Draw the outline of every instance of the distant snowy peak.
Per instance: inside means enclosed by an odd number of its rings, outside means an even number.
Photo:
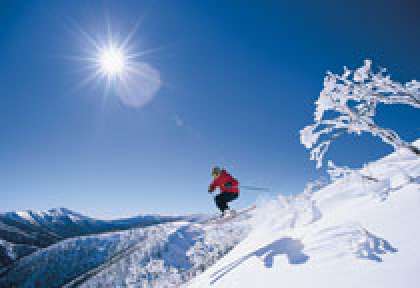
[[[73,211],[66,208],[54,208],[56,209],[51,209],[47,211],[43,212],[41,212],[41,215],[45,216],[54,217],[68,217],[74,220],[85,220],[90,218],[79,213]]]
[[[174,215],[145,214],[141,214],[131,217],[112,220],[105,220],[92,218],[66,208],[61,207],[59,208],[55,208],[43,211],[38,211],[28,210],[12,212],[0,213],[0,217],[8,218],[10,219],[29,222],[36,225],[45,224],[45,222],[54,223],[67,220],[77,223],[78,222],[86,222],[118,225],[122,224],[126,225],[131,224],[143,224],[159,222],[166,222],[182,220],[187,221],[195,221],[206,216],[201,214],[184,216]]]
[[[65,220],[69,220],[73,222],[86,221],[92,221],[94,220],[83,215],[72,211],[66,208],[55,208],[45,211],[35,211],[29,210],[13,212],[9,212],[1,214],[0,215],[4,217],[19,221],[26,221],[32,224],[38,225],[42,225],[49,222],[52,223],[61,221]]]

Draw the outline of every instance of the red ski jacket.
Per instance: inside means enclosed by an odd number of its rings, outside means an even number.
[[[213,192],[216,188],[220,188],[220,189],[222,193],[226,192],[231,193],[239,193],[239,184],[238,180],[231,176],[227,171],[223,170],[222,170],[220,175],[215,178],[211,184],[209,188],[209,192]]]

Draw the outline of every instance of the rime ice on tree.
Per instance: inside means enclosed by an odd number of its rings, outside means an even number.
[[[394,149],[405,148],[420,156],[419,149],[402,140],[396,132],[390,129],[378,126],[373,120],[378,104],[405,104],[420,109],[420,82],[413,80],[403,84],[393,81],[383,68],[375,73],[371,68],[372,61],[365,60],[364,65],[353,71],[345,67],[342,76],[328,72],[324,80],[324,87],[316,103],[316,108],[314,116],[315,123],[304,128],[300,132],[300,141],[306,148],[311,150],[311,160],[317,161],[317,169],[323,165],[323,158],[332,141],[344,133],[355,133],[359,135],[364,131],[381,138],[385,143],[392,145]]]

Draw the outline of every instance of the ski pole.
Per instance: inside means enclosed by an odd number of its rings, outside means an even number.
[[[269,188],[261,187],[251,186],[247,186],[241,185],[240,188],[245,190],[260,191],[264,191],[269,192],[270,190]]]

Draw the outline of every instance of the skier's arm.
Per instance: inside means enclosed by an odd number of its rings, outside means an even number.
[[[236,187],[239,186],[239,181],[235,178],[232,177],[232,181],[230,182],[232,182],[232,186]]]
[[[215,189],[219,186],[218,179],[219,178],[217,178],[213,180],[209,187],[208,192],[210,193],[214,192]]]
[[[215,192],[213,191],[217,188],[216,187],[213,183],[211,184],[210,185],[208,189],[209,194],[210,193]]]

